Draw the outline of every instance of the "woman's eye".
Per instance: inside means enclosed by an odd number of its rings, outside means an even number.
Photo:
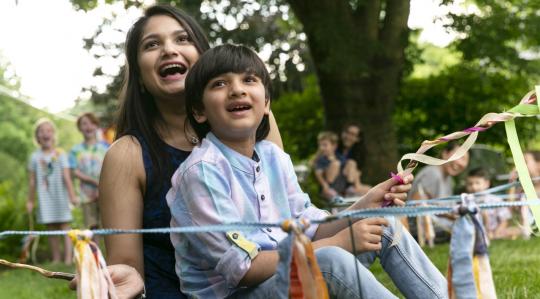
[[[154,47],[158,45],[158,42],[156,41],[150,41],[146,43],[145,43],[143,48],[146,50],[147,49],[153,48]]]
[[[182,43],[189,43],[191,41],[188,35],[181,35],[177,37],[177,42]]]

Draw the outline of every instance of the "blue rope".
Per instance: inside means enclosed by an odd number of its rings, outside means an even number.
[[[282,222],[234,222],[224,224],[201,226],[175,227],[144,229],[101,229],[91,230],[94,235],[133,234],[153,234],[188,233],[223,232],[238,230],[249,230],[260,229],[270,227],[281,227]],[[455,209],[455,206],[409,206],[397,207],[376,208],[351,211],[344,211],[336,215],[332,215],[322,219],[318,219],[310,220],[311,223],[320,224],[347,218],[364,218],[394,216],[402,216],[413,217],[427,215],[436,215],[452,213]],[[7,236],[18,235],[60,236],[61,235],[66,235],[68,231],[59,230],[51,231],[12,231],[0,231],[0,239]],[[510,202],[485,203],[477,205],[482,209],[491,209],[505,207],[513,207],[529,205],[540,205],[540,200]]]

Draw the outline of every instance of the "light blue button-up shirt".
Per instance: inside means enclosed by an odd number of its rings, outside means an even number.
[[[218,140],[213,134],[209,133],[200,146],[196,147],[172,177],[172,187],[166,197],[172,214],[171,226],[197,226],[212,225],[236,222],[278,222],[288,219],[306,218],[311,219],[323,219],[328,213],[313,206],[307,194],[301,191],[289,156],[273,143],[266,141],[257,142],[255,148],[258,161],[249,158],[231,149]],[[196,298],[223,298],[233,293],[251,265],[250,255],[242,246],[230,241],[224,232],[210,232],[194,234],[170,234],[176,257],[176,271],[181,281],[182,292]],[[287,236],[280,228],[255,228],[248,231],[242,231],[243,237],[254,244],[258,250],[273,250],[277,248],[278,243]],[[313,238],[318,225],[312,225],[304,232],[309,238]]]

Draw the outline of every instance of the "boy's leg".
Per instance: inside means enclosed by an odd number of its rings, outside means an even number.
[[[366,299],[397,298],[389,291],[379,282],[376,279],[371,272],[360,263],[356,259],[352,254],[338,247],[324,247],[315,251],[318,263],[328,288],[330,298],[347,299]],[[229,298],[240,298],[261,299],[276,298],[276,290],[281,290],[284,286],[280,285],[279,277],[275,275],[270,278],[256,287],[247,289],[242,289]],[[359,275],[357,278],[355,263],[358,267]]]
[[[407,230],[402,228],[401,236],[397,245],[391,246],[394,235],[394,228],[395,222],[394,218],[389,218],[389,227],[385,228],[382,239],[382,250],[379,252],[369,252],[358,255],[357,257],[367,268],[371,265],[377,257],[379,257],[381,265],[389,275],[398,289],[401,291],[406,298],[448,298],[447,289],[447,282],[445,278],[425,254],[417,243]]]

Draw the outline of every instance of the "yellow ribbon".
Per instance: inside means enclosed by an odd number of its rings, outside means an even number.
[[[117,299],[114,285],[107,269],[105,261],[97,245],[91,240],[92,236],[92,232],[88,230],[83,231],[77,230],[72,230],[67,233],[74,244],[74,256],[77,273],[77,297],[80,299]]]

